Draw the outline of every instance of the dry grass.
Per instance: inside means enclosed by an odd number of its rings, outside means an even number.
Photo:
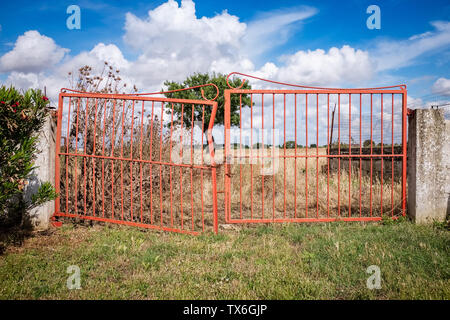
[[[271,158],[266,158],[264,164],[260,161],[254,161],[251,166],[248,161],[242,164],[231,164],[231,198],[232,218],[251,218],[253,213],[253,218],[291,218],[337,217],[360,216],[366,217],[371,216],[375,217],[383,215],[401,215],[401,188],[400,177],[394,175],[394,181],[388,180],[381,180],[379,176],[373,174],[372,179],[364,172],[360,175],[353,165],[350,173],[348,169],[349,164],[342,160],[341,171],[328,169],[328,160],[323,157],[293,158],[295,150],[291,149],[287,150],[279,149],[277,154],[288,157],[278,159],[278,163],[274,162],[272,167]],[[319,148],[318,153],[315,148],[308,150],[308,155],[326,155],[326,148]],[[306,149],[297,149],[297,155],[306,155]],[[244,149],[240,155],[250,155],[250,149]],[[233,150],[234,155],[239,157],[239,150]],[[359,164],[359,158],[351,161]],[[253,156],[259,151],[254,149]],[[268,157],[271,151],[267,150]]]

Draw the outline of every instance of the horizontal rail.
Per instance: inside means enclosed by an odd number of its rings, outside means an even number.
[[[59,155],[62,156],[69,156],[93,158],[101,159],[106,160],[113,160],[133,162],[141,163],[145,163],[158,165],[177,166],[188,167],[186,168],[202,169],[211,170],[211,166],[202,166],[187,164],[176,164],[174,163],[157,161],[140,159],[130,158],[126,158],[106,156],[92,155],[73,153],[68,153],[60,152]]]
[[[178,103],[191,104],[204,105],[208,105],[213,106],[215,102],[214,101],[202,100],[181,99],[171,98],[148,97],[140,96],[131,96],[123,94],[111,94],[89,93],[84,94],[80,93],[66,93],[62,92],[64,93],[60,93],[60,97],[85,98],[109,99],[116,100],[120,100],[143,101],[148,101]]]
[[[248,156],[228,156],[234,159],[247,158],[267,158],[271,159],[276,158],[370,158],[392,158],[403,157],[403,154],[375,154],[371,155],[363,154],[354,154],[348,155],[350,154],[332,155],[319,155],[311,153],[311,154],[286,155],[270,156],[272,155],[260,156],[256,155]]]
[[[163,231],[167,231],[185,234],[196,235],[201,234],[198,232],[167,227],[155,225],[140,223],[123,220],[119,220],[99,217],[83,215],[67,213],[59,212],[55,212],[55,216],[84,219],[103,222],[107,222],[124,225],[131,226],[140,227],[150,229],[154,229]]]
[[[266,90],[262,89],[258,90],[248,89],[226,89],[225,91],[235,94],[317,94],[321,95],[332,94],[404,94],[408,91],[405,90],[381,89],[369,89],[365,90],[355,89],[344,89],[336,90],[338,89],[328,90],[309,89],[301,90]]]
[[[352,217],[348,218],[300,218],[284,219],[280,218],[274,219],[231,219],[226,222],[235,224],[240,223],[274,223],[272,222],[279,223],[291,223],[295,222],[298,223],[323,222],[352,221],[356,222],[357,221],[381,221],[383,217]]]

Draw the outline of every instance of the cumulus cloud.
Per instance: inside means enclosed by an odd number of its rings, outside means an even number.
[[[69,50],[56,45],[53,39],[46,36],[42,35],[37,31],[31,30],[18,37],[13,49],[5,54],[0,59],[0,72],[6,73],[12,71],[29,73],[30,72],[39,72],[53,66],[59,62]]]
[[[249,23],[243,40],[243,49],[250,57],[256,57],[266,51],[271,49],[275,46],[286,43],[289,37],[298,25],[298,23],[316,14],[318,10],[314,8],[305,6],[299,6],[301,7],[274,11],[265,14]]]
[[[181,80],[191,73],[196,72],[216,71],[224,66],[229,66],[231,61],[246,60],[240,54],[240,40],[245,34],[246,24],[240,22],[238,17],[231,15],[225,11],[211,18],[204,17],[197,18],[195,10],[195,3],[189,0],[183,0],[180,5],[174,0],[169,1],[148,12],[147,16],[143,20],[130,13],[126,14],[124,42],[141,54],[133,64],[134,74],[141,86],[145,84],[158,85],[166,79]]]
[[[376,47],[373,51],[373,59],[376,65],[377,71],[381,71],[395,69],[408,66],[415,62],[416,58],[428,52],[442,48],[444,48],[450,45],[450,22],[444,21],[435,21],[430,24],[434,27],[434,30],[413,36],[406,40],[396,41],[385,41],[378,43]]]
[[[292,55],[283,57],[285,65],[280,68],[277,73],[277,78],[296,83],[315,85],[328,85],[349,82],[353,84],[370,79],[372,75],[372,64],[369,55],[367,51],[358,50],[346,45],[341,48],[334,47],[326,51],[319,49],[312,51],[299,51]]]
[[[432,90],[433,93],[444,96],[450,96],[450,79],[445,78],[441,77],[443,78],[439,78],[433,85]]]

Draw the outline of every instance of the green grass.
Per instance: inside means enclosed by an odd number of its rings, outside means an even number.
[[[198,237],[107,225],[90,227],[75,226],[69,223],[49,234],[36,236],[27,240],[23,246],[9,248],[0,259],[0,299],[450,299],[450,232],[438,226],[420,226],[405,221],[394,223],[366,224],[360,223],[298,224],[273,225],[244,228],[238,231],[221,231],[219,235],[206,234]],[[381,268],[382,288],[378,290],[369,290],[365,284],[369,275],[365,270],[371,265],[377,265]],[[81,290],[67,290],[66,280],[70,275],[65,272],[70,265],[78,265],[81,270]]]

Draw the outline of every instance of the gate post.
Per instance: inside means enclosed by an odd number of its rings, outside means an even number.
[[[431,109],[417,109],[413,111],[408,119],[409,124],[408,135],[408,213],[416,223],[429,223],[435,221],[444,221],[450,210],[450,120],[445,120],[443,110]]]
[[[55,135],[56,129],[56,125],[54,116],[49,114],[45,120],[44,124],[38,135],[37,151],[35,162],[36,167],[34,170],[24,191],[24,198],[27,202],[31,200],[32,195],[36,193],[42,182],[48,181],[53,183],[56,180],[54,175],[55,171],[54,153],[57,145]],[[32,228],[39,230],[47,229],[49,225],[49,220],[53,213],[54,204],[52,200],[30,210],[29,217]]]

